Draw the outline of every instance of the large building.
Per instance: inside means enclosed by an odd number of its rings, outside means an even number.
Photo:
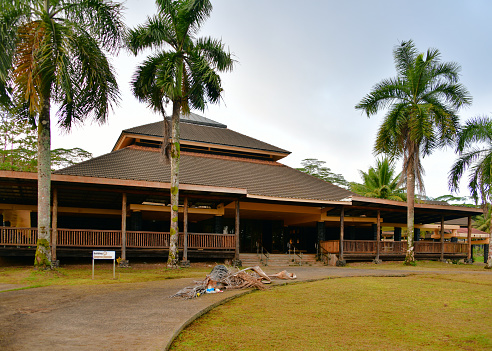
[[[181,118],[180,203],[180,231],[179,246],[186,251],[186,258],[236,258],[245,253],[285,253],[288,247],[304,253],[328,252],[340,255],[345,259],[402,258],[407,244],[401,241],[402,228],[406,226],[406,203],[357,196],[349,191],[284,165],[278,161],[287,156],[290,152],[231,130],[227,126],[194,114]],[[53,173],[52,177],[53,211],[52,238],[55,257],[89,255],[93,249],[114,249],[124,257],[144,255],[166,255],[169,241],[170,201],[170,167],[161,154],[164,125],[162,121],[123,130],[111,152]],[[33,255],[36,239],[37,173],[0,171],[0,212],[3,222],[0,232],[0,255]],[[441,228],[433,223],[480,214],[478,209],[445,205],[415,204],[415,222],[417,228]],[[468,257],[470,245],[453,242],[422,242],[415,252],[422,257]],[[395,228],[393,241],[378,242],[381,226]]]

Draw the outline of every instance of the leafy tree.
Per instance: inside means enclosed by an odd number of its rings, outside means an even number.
[[[27,121],[22,121],[8,118],[6,114],[0,118],[0,170],[7,170],[31,172],[37,172],[37,136],[36,129]],[[93,154],[80,148],[74,148],[70,149],[58,148],[51,151],[51,169],[54,170],[67,167],[91,158]]]
[[[222,89],[220,77],[217,72],[231,71],[234,63],[230,53],[225,51],[222,41],[210,38],[196,38],[197,33],[203,23],[210,15],[212,7],[210,0],[157,0],[158,14],[148,18],[144,24],[130,31],[127,44],[135,55],[146,49],[155,49],[155,53],[150,55],[137,69],[132,80],[133,93],[139,100],[163,115],[165,127],[167,125],[164,108],[168,101],[172,102],[171,135],[171,143],[168,147],[169,133],[164,133],[163,149],[171,163],[171,236],[168,263],[168,267],[176,267],[178,263],[178,251],[177,247],[178,229],[180,139],[179,123],[181,114],[189,114],[191,108],[203,111],[207,102],[220,103]]]
[[[387,158],[383,158],[376,161],[376,167],[370,167],[367,173],[366,172],[359,170],[363,183],[357,183],[354,182],[350,183],[350,190],[362,196],[401,201],[406,201],[405,189],[400,186],[400,174],[395,175],[395,165]]]
[[[485,219],[489,217],[488,221],[490,230],[490,215],[492,195],[492,119],[487,117],[477,117],[467,121],[459,133],[456,150],[459,156],[453,165],[449,175],[449,185],[452,191],[458,190],[460,180],[466,171],[470,170],[469,182],[468,187],[472,197],[476,203],[481,203]],[[489,245],[488,262],[487,267],[492,269],[492,245]]]
[[[111,107],[119,98],[117,82],[105,52],[115,53],[121,46],[124,26],[120,19],[121,5],[107,0],[12,0],[0,2],[0,101],[6,106],[11,99],[16,108],[16,114],[28,117],[31,122],[36,122],[38,134],[38,236],[35,265],[39,267],[51,267],[50,232],[50,169],[51,159],[50,155],[51,111],[52,104],[58,107],[58,122],[61,128],[68,130],[75,124],[89,118],[101,123],[105,122]]]
[[[419,53],[411,40],[395,46],[393,53],[397,73],[396,77],[383,80],[374,86],[371,91],[354,107],[363,111],[369,117],[387,108],[388,111],[378,131],[374,149],[377,154],[386,154],[395,159],[403,158],[402,181],[406,182],[407,190],[407,208],[408,248],[405,260],[405,264],[414,264],[414,215],[415,185],[423,192],[421,157],[431,154],[435,150],[451,143],[456,135],[459,127],[457,111],[462,107],[471,103],[471,98],[465,87],[458,83],[460,67],[457,63],[441,62],[439,50],[429,48],[426,53]]]
[[[321,179],[325,181],[339,186],[345,188],[349,188],[349,183],[345,179],[342,174],[337,174],[332,172],[330,168],[322,166],[327,162],[321,161],[313,158],[304,159],[301,163],[302,167],[296,169],[302,172],[306,173]]]

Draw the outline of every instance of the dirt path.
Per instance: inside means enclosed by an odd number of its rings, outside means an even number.
[[[185,322],[201,311],[221,300],[242,292],[232,291],[210,295],[191,300],[173,299],[168,297],[185,286],[192,285],[194,279],[172,279],[145,283],[86,286],[56,286],[23,290],[0,292],[0,350],[163,350],[166,344]],[[287,271],[296,273],[299,280],[312,280],[340,276],[395,275],[405,275],[409,273],[400,271],[351,269],[324,267],[287,267]],[[272,267],[264,270],[270,274],[278,272],[285,268]]]

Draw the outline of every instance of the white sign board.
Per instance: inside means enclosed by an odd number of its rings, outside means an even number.
[[[115,259],[115,251],[93,251],[93,259]]]
[[[93,251],[92,268],[92,279],[94,279],[94,260],[97,259],[112,259],[113,261],[113,279],[115,279],[115,251]]]

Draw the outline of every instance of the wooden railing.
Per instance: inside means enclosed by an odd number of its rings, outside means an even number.
[[[407,242],[399,241],[392,241],[394,242],[388,241],[381,241],[380,244],[380,253],[383,254],[391,253],[392,254],[405,254],[407,249]]]
[[[220,249],[235,250],[235,234],[226,234],[204,233],[188,233],[188,248],[193,249]],[[181,246],[182,247],[182,242],[183,234],[180,234]]]
[[[322,249],[327,253],[339,253],[339,241],[337,240],[330,240],[328,241],[321,241],[320,244],[321,249]]]
[[[344,240],[343,244],[344,254],[376,254],[377,250],[377,241],[361,240]],[[379,244],[380,254],[405,254],[407,249],[407,241],[380,241]],[[420,254],[436,254],[441,252],[441,242],[429,242],[419,241],[415,243],[415,253]],[[460,243],[444,242],[444,253],[461,254],[466,254],[468,251],[468,245],[465,243]],[[339,240],[331,240],[329,241],[320,241],[320,247],[327,252],[337,254],[339,253]]]
[[[441,253],[441,242],[415,242],[415,252],[424,254],[431,253]],[[468,253],[468,245],[465,243],[460,243],[444,242],[444,253],[464,253],[462,254]]]
[[[87,247],[108,248],[121,247],[122,241],[122,232],[118,230],[98,230],[76,229],[57,229],[57,247]],[[235,234],[197,233],[188,233],[188,248],[193,249],[216,250],[235,250]],[[126,248],[159,249],[169,249],[170,236],[169,232],[127,231]],[[0,245],[5,246],[35,246],[37,239],[37,228],[28,228],[0,227]],[[184,234],[179,232],[178,239],[178,247],[183,248]]]
[[[344,240],[343,244],[343,249],[344,253],[373,253],[375,254],[377,250],[376,246],[377,242],[376,241],[358,240]]]
[[[28,246],[35,246],[37,241],[37,228],[27,228],[5,227],[0,227],[0,245]]]
[[[58,234],[57,247],[121,247],[121,231],[113,230],[96,230],[74,229],[58,229]]]
[[[188,233],[188,248],[191,249],[223,249],[221,250],[235,249],[235,234],[196,233]],[[157,232],[135,231],[127,231],[127,248],[169,248],[170,236],[169,232]],[[183,232],[178,234],[178,248],[183,248],[184,236]]]

